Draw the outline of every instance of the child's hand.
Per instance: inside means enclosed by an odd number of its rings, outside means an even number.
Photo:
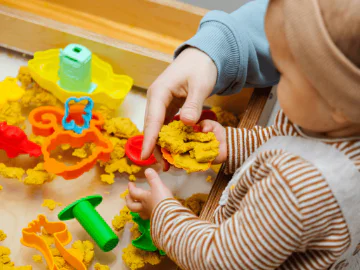
[[[172,119],[181,107],[180,119],[187,125],[195,125],[199,119],[202,111],[204,101],[211,93],[216,83],[217,75],[217,67],[209,56],[198,49],[192,48],[188,48],[183,51],[175,60],[155,81],[150,87],[147,92],[147,103],[145,116],[144,133],[144,139],[142,155],[142,159],[147,159],[153,151],[162,125]]]
[[[153,169],[148,169],[144,172],[147,179],[151,189],[149,190],[145,190],[136,187],[134,183],[129,183],[128,187],[129,191],[129,195],[126,196],[126,203],[129,209],[133,212],[139,213],[140,217],[144,219],[150,219],[153,209],[162,201],[168,198],[173,198],[172,192],[164,185],[159,176]]]
[[[227,159],[227,149],[226,132],[225,128],[219,123],[215,121],[209,120],[205,120],[200,123],[201,129],[202,127],[202,132],[213,132],[215,135],[220,144],[219,147],[219,154],[213,162],[215,164],[219,164],[225,162]]]

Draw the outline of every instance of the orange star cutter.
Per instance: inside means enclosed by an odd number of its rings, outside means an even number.
[[[91,169],[96,163],[99,160],[106,162],[110,159],[110,154],[113,149],[111,142],[103,136],[100,130],[104,122],[103,117],[98,113],[94,112],[90,124],[90,128],[82,132],[82,134],[78,134],[70,130],[64,130],[61,126],[62,119],[64,116],[64,110],[58,107],[46,106],[34,109],[29,116],[29,120],[32,125],[32,130],[35,135],[48,137],[42,146],[42,151],[44,158],[44,168],[49,172],[61,176],[66,180],[75,179]],[[94,143],[96,146],[92,152],[88,157],[73,165],[68,165],[58,161],[50,156],[51,152],[52,151],[62,144],[69,144],[71,147],[76,148],[82,147],[85,143]],[[70,107],[68,121],[74,120],[79,125],[83,125],[83,120],[82,116],[84,111],[84,105],[77,104]]]
[[[59,251],[64,260],[77,270],[85,270],[87,269],[81,260],[69,252],[65,247],[65,246],[71,242],[72,238],[71,234],[68,231],[66,224],[62,222],[49,222],[44,215],[39,215],[37,220],[35,220],[29,223],[28,227],[22,230],[22,234],[21,243],[25,246],[36,249],[42,253],[50,270],[58,270],[58,268],[55,264],[53,255],[52,254],[50,248],[44,240],[39,235],[43,227],[49,235],[50,233],[54,238],[55,246]]]

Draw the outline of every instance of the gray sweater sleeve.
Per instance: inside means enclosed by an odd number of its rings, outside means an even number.
[[[217,66],[218,74],[217,82],[212,94],[228,95],[238,92],[244,87],[265,87],[277,84],[279,79],[279,74],[273,64],[270,53],[269,46],[264,29],[264,21],[268,0],[256,0],[246,4],[233,13],[229,14],[219,11],[211,11],[202,19],[197,34],[178,48],[175,53],[175,57],[179,55],[185,48],[189,46],[197,48],[209,55]]]

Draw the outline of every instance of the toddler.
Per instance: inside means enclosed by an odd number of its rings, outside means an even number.
[[[265,28],[274,63],[281,74],[278,90],[278,97],[282,109],[279,113],[273,126],[266,128],[256,127],[252,130],[229,128],[224,129],[220,124],[212,121],[201,122],[203,132],[214,132],[220,142],[221,151],[217,161],[226,163],[226,172],[234,174],[220,201],[212,222],[202,221],[178,202],[152,169],[145,170],[151,190],[145,191],[130,183],[127,204],[132,211],[137,212],[144,218],[151,218],[151,232],[155,245],[162,250],[183,269],[359,269],[360,217],[360,125],[360,27],[360,0],[272,0],[269,4],[265,20]]]

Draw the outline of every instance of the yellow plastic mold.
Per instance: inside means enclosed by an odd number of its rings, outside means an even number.
[[[97,88],[91,93],[67,91],[58,85],[59,78],[58,73],[60,61],[59,57],[60,49],[51,49],[49,50],[35,53],[33,59],[29,60],[28,65],[32,78],[43,88],[47,90],[57,97],[63,104],[69,97],[78,97],[87,96],[91,97],[96,104],[104,104],[109,107],[114,109],[121,105],[126,96],[131,89],[133,84],[133,80],[130,76],[114,74],[112,66],[92,53],[92,62],[91,66],[92,70],[92,82],[96,84]]]
[[[16,101],[18,100],[22,97],[25,92],[26,91],[17,84],[17,78],[7,77],[2,81],[0,83],[0,108],[5,104],[10,101]]]

